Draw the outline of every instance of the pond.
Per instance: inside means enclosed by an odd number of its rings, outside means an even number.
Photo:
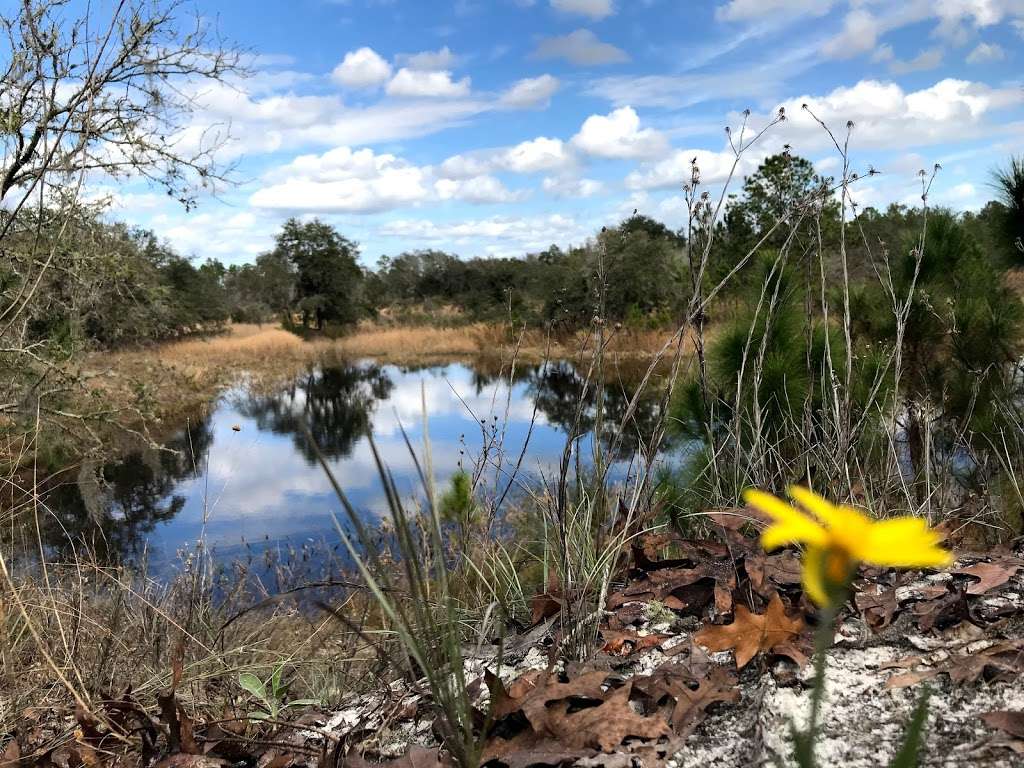
[[[567,362],[517,366],[513,373],[463,363],[411,368],[362,361],[315,366],[280,390],[265,394],[239,387],[223,393],[203,417],[185,420],[166,443],[172,451],[137,450],[101,467],[85,467],[75,480],[62,482],[47,494],[49,541],[54,550],[86,542],[105,557],[166,563],[201,540],[224,559],[259,550],[318,541],[338,542],[331,517],[342,510],[306,432],[306,425],[342,488],[361,515],[371,522],[386,514],[387,506],[368,435],[372,436],[400,491],[406,498],[422,497],[422,488],[406,437],[422,460],[425,401],[435,480],[442,489],[454,473],[486,457],[485,490],[500,495],[514,475],[510,498],[526,483],[551,482],[557,475],[582,395],[587,405],[583,412],[581,436],[574,442],[571,466],[590,464],[593,450],[594,395],[583,373]],[[632,426],[619,437],[609,427],[602,444],[619,446],[610,471],[614,480],[628,477],[639,440],[659,418],[659,379],[643,395]],[[618,425],[644,371],[617,367],[610,375],[603,402],[608,424]],[[523,455],[520,472],[512,472]]]

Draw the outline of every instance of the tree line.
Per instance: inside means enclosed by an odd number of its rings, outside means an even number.
[[[226,266],[216,258],[198,262],[179,255],[151,232],[107,222],[95,213],[83,213],[62,230],[57,267],[48,272],[28,324],[31,339],[68,348],[78,343],[103,347],[170,338],[197,331],[215,331],[228,322],[283,322],[299,329],[341,331],[361,319],[419,317],[543,324],[557,331],[584,328],[596,319],[636,327],[662,327],[679,323],[695,290],[707,291],[721,283],[722,304],[735,310],[751,293],[760,294],[770,278],[764,268],[779,250],[797,247],[825,254],[819,268],[839,278],[839,207],[833,195],[821,195],[820,209],[777,230],[774,224],[824,183],[807,160],[783,154],[770,157],[747,180],[710,233],[696,220],[679,232],[641,213],[596,233],[587,243],[567,248],[556,246],[517,258],[463,258],[440,250],[416,250],[380,258],[374,269],[361,266],[359,246],[325,221],[290,219],[281,227],[272,248],[247,264]],[[1015,161],[1002,177],[1004,194],[977,213],[930,212],[945,240],[931,250],[978,251],[956,269],[936,254],[923,265],[947,281],[959,271],[995,275],[1024,259],[1019,247],[1021,166]],[[879,302],[870,251],[880,242],[906,261],[921,227],[922,211],[895,204],[881,212],[870,207],[858,212],[850,229],[861,234],[844,243],[860,327],[870,322],[867,308]],[[690,252],[709,236],[713,242],[703,274],[693,274]]]

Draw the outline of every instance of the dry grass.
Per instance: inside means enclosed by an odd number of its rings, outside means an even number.
[[[159,438],[159,423],[172,422],[207,407],[218,392],[243,380],[256,389],[273,388],[326,357],[375,358],[385,363],[406,364],[476,360],[482,362],[517,360],[533,364],[546,359],[586,359],[593,353],[594,335],[585,331],[550,338],[543,330],[512,331],[505,325],[472,324],[449,327],[386,325],[366,323],[342,338],[305,340],[275,325],[235,324],[222,334],[114,352],[95,353],[86,357],[81,367],[91,383],[93,394],[121,409],[117,422],[134,428],[146,422]],[[609,330],[606,350],[609,355],[626,360],[641,360],[654,354],[672,337],[672,330]],[[686,354],[693,350],[688,338]]]
[[[357,357],[377,357],[397,362],[414,361],[432,357],[452,357],[457,358],[475,355],[481,351],[480,334],[487,326],[473,325],[445,328],[426,326],[379,326],[368,324],[359,327],[355,332],[336,341],[333,346],[341,353]]]

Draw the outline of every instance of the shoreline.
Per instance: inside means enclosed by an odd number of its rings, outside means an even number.
[[[234,324],[221,334],[164,343],[150,347],[88,354],[81,369],[91,382],[88,388],[108,401],[136,407],[149,418],[136,417],[129,426],[156,424],[204,407],[223,390],[245,379],[254,387],[274,387],[328,356],[355,359],[373,359],[385,364],[412,365],[483,360],[503,365],[514,361],[536,365],[548,359],[582,360],[592,358],[592,341],[584,331],[552,341],[538,331],[526,331],[514,341],[504,327],[479,324],[455,327],[363,325],[344,337],[306,340],[276,325]],[[647,331],[620,330],[611,335],[605,353],[612,359],[639,361],[653,357],[674,334],[674,329]],[[692,354],[692,341],[684,341],[685,354]]]

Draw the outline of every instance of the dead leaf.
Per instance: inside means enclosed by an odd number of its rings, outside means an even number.
[[[762,597],[769,598],[775,590],[775,585],[784,586],[791,586],[800,584],[802,580],[802,567],[799,557],[794,553],[786,551],[773,555],[766,555],[762,552],[756,552],[747,555],[744,560],[744,567],[753,589]]]
[[[18,763],[21,757],[21,750],[17,738],[11,738],[0,757],[0,768],[14,768]]]
[[[923,631],[928,632],[934,628],[943,629],[958,624],[970,616],[965,591],[961,588],[935,599],[915,604],[912,610],[916,618],[918,627]]]
[[[659,716],[650,717],[639,714],[632,709],[629,701],[633,682],[628,680],[623,686],[613,691],[597,706],[569,712],[569,701],[563,700],[547,712],[547,728],[551,734],[568,747],[581,748],[598,748],[605,752],[612,752],[628,737],[651,739],[670,736],[671,732],[665,720]]]
[[[938,676],[942,671],[938,669],[925,669],[927,670],[912,671],[894,675],[887,679],[885,686],[888,689],[895,689],[912,686],[924,681]]]
[[[1024,711],[1018,711],[1002,710],[985,713],[981,715],[982,720],[989,726],[1000,730],[1014,737],[1024,739]]]
[[[594,757],[596,753],[592,750],[575,750],[563,749],[555,742],[544,742],[537,746],[526,749],[521,749],[498,756],[493,756],[481,761],[481,765],[487,762],[497,762],[509,768],[531,768],[535,766],[550,766],[554,768],[559,766],[578,765],[584,760]]]
[[[450,764],[440,759],[437,748],[431,748],[414,745],[403,755],[382,763],[369,761],[357,753],[346,755],[340,763],[342,768],[449,768]]]
[[[1021,566],[1015,563],[999,562],[981,562],[964,568],[953,570],[954,574],[966,575],[979,579],[976,583],[969,584],[966,591],[970,595],[981,595],[1006,583],[1020,570]]]
[[[703,719],[706,710],[714,703],[736,703],[740,697],[735,675],[726,668],[715,666],[710,668],[706,677],[695,678],[681,665],[668,663],[662,665],[648,677],[638,677],[633,679],[635,689],[650,697],[656,705],[661,705],[669,698],[672,703],[668,720],[676,734],[683,737],[688,736]]]
[[[670,728],[661,715],[647,716],[634,710],[630,700],[633,693],[633,683],[629,681],[619,688],[608,689],[606,685],[609,675],[606,671],[592,671],[564,683],[553,675],[533,676],[529,683],[514,691],[516,683],[496,696],[493,734],[485,746],[482,762],[496,759],[504,762],[517,753],[543,747],[549,751],[595,749],[610,753],[628,738],[650,739],[670,735]],[[552,739],[559,746],[551,750]]]
[[[229,761],[218,758],[191,754],[177,753],[169,756],[160,761],[156,764],[155,768],[219,768],[229,765]]]
[[[530,601],[531,609],[531,621],[534,626],[548,618],[556,615],[562,611],[563,603],[561,596],[557,596],[546,592],[533,596]]]
[[[634,631],[621,631],[609,629],[604,629],[600,632],[606,641],[601,650],[609,655],[626,656],[652,648],[656,648],[673,636],[669,635],[657,634],[640,635]]]
[[[742,668],[760,651],[766,651],[793,641],[800,636],[806,626],[801,616],[793,619],[787,616],[781,598],[775,593],[768,605],[764,615],[753,614],[743,605],[736,606],[734,622],[728,625],[714,625],[706,627],[694,636],[695,641],[715,652],[734,648],[737,667]]]
[[[858,592],[854,598],[855,605],[861,611],[867,624],[876,632],[890,625],[898,609],[898,605],[895,589],[887,589],[879,585],[873,585],[872,589]]]

